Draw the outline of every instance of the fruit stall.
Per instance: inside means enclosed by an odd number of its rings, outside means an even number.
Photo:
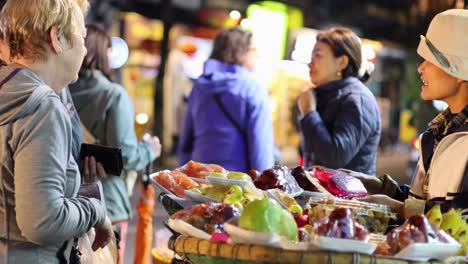
[[[170,216],[166,224],[173,234],[168,247],[174,251],[174,257],[192,263],[464,263],[468,241],[467,226],[461,216],[461,211],[451,210],[443,214],[438,206],[433,207],[426,215],[416,214],[401,222],[396,221],[396,215],[385,205],[363,202],[356,199],[367,195],[367,191],[360,181],[349,170],[335,170],[318,166],[289,168],[277,165],[262,172],[252,170],[247,173],[228,171],[218,165],[190,162],[179,168],[152,173],[151,178],[158,193],[159,199]]]

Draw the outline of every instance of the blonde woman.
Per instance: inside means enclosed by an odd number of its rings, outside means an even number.
[[[111,223],[106,217],[105,207],[99,200],[77,196],[80,183],[80,172],[71,154],[72,132],[69,112],[58,96],[67,85],[77,80],[80,67],[86,51],[84,44],[86,33],[84,22],[84,14],[90,4],[85,0],[16,0],[7,1],[0,14],[0,27],[2,35],[2,57],[8,65],[0,67],[0,213],[0,263],[70,263],[72,259],[70,254],[74,239],[82,235],[94,226],[98,235],[92,248],[104,247],[112,237]],[[103,173],[102,167],[98,165],[99,173]]]

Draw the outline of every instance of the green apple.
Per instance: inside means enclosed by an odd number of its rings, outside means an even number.
[[[232,204],[240,202],[243,196],[243,191],[241,187],[237,185],[234,185],[230,187],[224,199],[224,203]]]

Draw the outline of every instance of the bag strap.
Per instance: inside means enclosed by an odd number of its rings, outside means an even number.
[[[82,122],[80,119],[81,128],[83,133],[83,139],[84,143],[91,144],[95,144],[99,142],[87,128]]]
[[[14,70],[7,76],[2,80],[0,82],[0,89],[11,79],[22,69],[19,68],[17,68]],[[1,182],[1,192],[3,196],[4,201],[7,201],[7,198],[4,190],[6,189],[4,185],[4,183],[3,178],[0,182]],[[5,203],[4,207],[5,209],[6,219],[7,223],[11,222],[10,221],[10,216],[8,208]],[[7,238],[6,236],[7,245],[9,244],[10,238],[10,231],[7,224],[6,233]]]
[[[246,148],[246,154],[248,169],[249,170],[251,169],[249,153],[248,140],[246,131],[242,129],[242,128],[238,122],[237,123],[231,114],[230,114],[224,106],[220,98],[221,94],[214,94],[214,98],[219,107],[224,114],[234,126],[241,134],[244,140]]]
[[[4,84],[5,84],[12,78],[22,69],[19,68],[14,69],[6,78],[1,81],[0,82],[0,89],[2,88]]]

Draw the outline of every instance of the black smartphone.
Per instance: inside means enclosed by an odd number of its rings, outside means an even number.
[[[88,156],[88,157],[93,156],[96,160],[102,164],[106,172],[107,173],[115,175],[120,176],[123,168],[123,161],[121,149],[94,144],[89,144],[83,143],[81,146],[80,155],[80,159],[84,161],[84,158]]]

